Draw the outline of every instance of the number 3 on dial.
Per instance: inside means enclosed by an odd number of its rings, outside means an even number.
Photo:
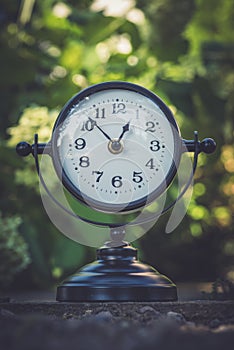
[[[154,152],[159,151],[161,147],[160,146],[160,142],[158,140],[154,140],[150,142],[151,146],[150,145],[150,150]]]

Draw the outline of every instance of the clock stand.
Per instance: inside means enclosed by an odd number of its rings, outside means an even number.
[[[124,241],[125,233],[124,226],[110,226],[110,240],[97,250],[97,260],[83,267],[75,274],[64,281],[57,289],[56,301],[71,302],[126,301],[177,301],[177,289],[175,284],[168,278],[160,273],[152,267],[137,260],[137,250]],[[51,154],[51,148],[50,143],[38,143],[38,135],[34,135],[34,144],[31,145],[26,142],[20,142],[16,148],[17,154],[24,157],[31,154],[34,156],[36,168],[41,183],[47,193],[54,202],[62,209],[69,214],[77,218],[86,222],[99,225],[98,223],[80,217],[62,206],[50,192],[46,185],[42,175],[40,171],[38,157],[39,154]],[[160,215],[172,208],[177,201],[183,196],[189,186],[195,172],[199,153],[203,152],[208,154],[214,152],[216,145],[213,139],[207,138],[202,141],[198,141],[198,135],[196,131],[194,134],[194,140],[183,140],[186,150],[194,153],[194,158],[193,169],[187,184],[175,201],[163,210]],[[146,222],[150,221],[150,218],[146,218]]]
[[[71,302],[84,301],[88,302],[93,301],[173,301],[177,300],[177,290],[175,284],[166,277],[147,264],[143,264],[137,260],[137,250],[122,240],[125,233],[123,227],[110,228],[110,232],[111,240],[102,247],[97,250],[97,260],[92,263],[85,266],[75,274],[63,282],[57,289],[57,295],[56,299],[59,301],[67,301]]]

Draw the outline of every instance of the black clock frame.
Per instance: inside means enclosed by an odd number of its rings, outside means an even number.
[[[180,134],[179,128],[171,111],[161,99],[157,95],[143,87],[132,83],[120,81],[110,81],[91,86],[83,90],[71,98],[64,106],[55,122],[52,133],[51,146],[51,154],[54,167],[58,177],[62,182],[65,188],[77,199],[86,206],[92,206],[95,210],[113,214],[120,212],[130,212],[141,208],[150,203],[161,195],[171,183],[175,176],[180,162],[181,155],[183,152],[183,143]],[[71,110],[85,98],[93,94],[102,91],[109,90],[111,89],[123,89],[132,91],[140,94],[148,98],[160,108],[170,123],[174,139],[174,151],[172,164],[165,178],[163,185],[152,192],[147,196],[129,203],[123,208],[123,205],[115,204],[105,204],[99,201],[94,200],[83,193],[72,183],[62,166],[57,145],[57,139],[59,135],[59,128],[68,116]]]

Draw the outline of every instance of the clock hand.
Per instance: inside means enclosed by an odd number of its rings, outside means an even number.
[[[120,142],[120,141],[126,132],[130,130],[129,129],[130,121],[125,125],[124,124],[123,128],[122,132],[117,141]]]
[[[108,140],[112,141],[112,140],[109,135],[105,133],[105,131],[99,127],[96,121],[89,117],[89,119],[93,124],[95,126],[99,129]]]

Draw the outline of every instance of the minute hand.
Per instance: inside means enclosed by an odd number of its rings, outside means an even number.
[[[117,141],[119,142],[127,131],[129,131],[129,127],[130,121],[125,125],[124,124],[123,128],[122,132]]]
[[[112,141],[112,140],[108,134],[102,129],[100,128],[96,122],[96,121],[89,117],[89,119],[93,124],[93,125],[97,127],[108,140]]]

